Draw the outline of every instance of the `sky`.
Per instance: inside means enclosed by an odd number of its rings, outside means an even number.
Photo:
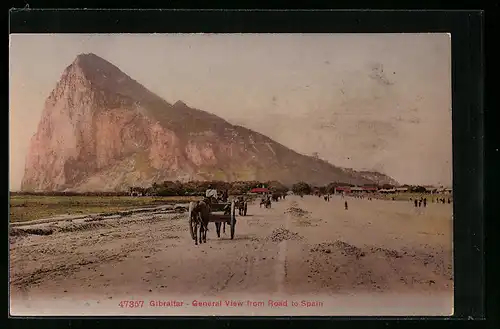
[[[19,189],[24,171],[25,161],[31,137],[36,131],[45,101],[68,65],[81,53],[93,53],[109,61],[150,90],[171,103],[181,99],[188,105],[217,115],[231,122],[260,132],[300,153],[317,156],[335,165],[361,170],[375,170],[387,174],[403,184],[440,185],[450,186],[452,178],[451,97],[451,40],[449,34],[420,34],[85,34],[11,34],[9,42],[9,84],[10,120],[9,181],[11,190]]]

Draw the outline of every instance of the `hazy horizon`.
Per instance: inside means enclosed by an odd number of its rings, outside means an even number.
[[[451,186],[452,172],[451,105],[451,44],[449,34],[145,34],[85,35],[77,34],[11,35],[9,45],[9,140],[9,182],[11,191],[19,190],[30,139],[36,130],[45,101],[66,67],[81,53],[93,53],[109,61],[150,90],[171,103],[181,100],[190,106],[218,115],[231,123],[241,125],[261,133],[300,153],[311,155],[316,152],[321,158],[335,165],[360,170],[372,170],[387,174],[402,184]]]

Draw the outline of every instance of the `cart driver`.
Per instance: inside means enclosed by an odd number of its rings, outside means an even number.
[[[206,191],[205,197],[211,201],[212,203],[216,203],[218,199],[218,194],[216,189],[213,189],[212,185],[209,185],[208,189]]]

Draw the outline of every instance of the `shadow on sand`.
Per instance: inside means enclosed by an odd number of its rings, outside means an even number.
[[[232,241],[230,238],[230,234],[226,233],[226,234],[221,233],[221,237],[219,238],[215,237],[211,239],[212,241],[222,243],[229,243],[235,241],[257,241],[258,239],[256,235],[252,234],[242,234],[238,235],[236,232]]]

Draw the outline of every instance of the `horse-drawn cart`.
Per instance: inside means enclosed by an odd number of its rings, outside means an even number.
[[[225,226],[227,223],[230,227],[230,235],[232,240],[234,238],[236,221],[236,207],[234,200],[230,202],[220,203],[210,203],[210,209],[209,218],[208,222],[215,222],[217,234],[220,238],[220,233],[221,225],[223,225],[224,234],[225,232]],[[192,239],[195,239],[195,235],[196,226],[191,219],[192,219],[192,212],[196,203],[190,201],[188,213],[189,223],[189,228]]]

